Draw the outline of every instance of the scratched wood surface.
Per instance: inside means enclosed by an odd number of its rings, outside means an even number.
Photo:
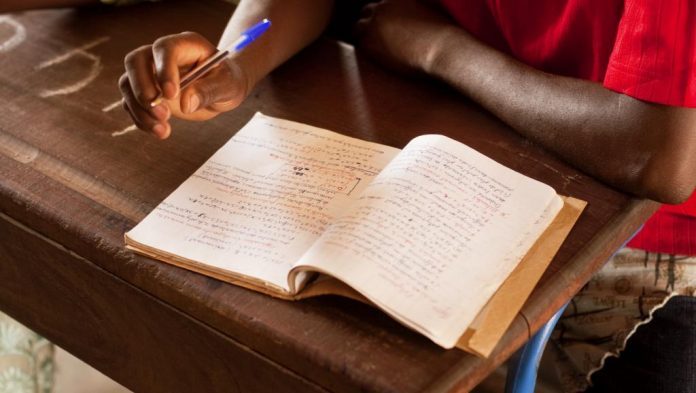
[[[37,263],[44,264],[57,279],[27,280],[23,298],[0,290],[0,307],[81,357],[126,386],[157,391],[186,391],[186,385],[159,384],[151,377],[174,378],[189,371],[189,379],[226,381],[219,367],[207,374],[204,367],[178,368],[165,365],[172,345],[196,352],[195,360],[212,364],[223,358],[246,370],[247,357],[228,356],[239,346],[254,354],[260,364],[274,365],[279,380],[334,391],[468,391],[506,358],[590,277],[656,207],[654,203],[636,200],[596,182],[526,140],[446,87],[428,80],[408,80],[387,73],[350,46],[323,38],[267,78],[240,108],[206,123],[174,123],[174,135],[165,142],[129,130],[130,120],[114,103],[120,98],[115,82],[123,70],[122,58],[130,50],[165,34],[195,29],[215,41],[232,9],[223,3],[212,0],[195,2],[173,1],[115,9],[36,11],[0,17],[0,210],[6,217],[0,236],[5,252],[0,255],[0,279],[36,274]],[[550,184],[560,193],[589,201],[589,206],[533,294],[491,358],[482,360],[457,350],[444,350],[396,323],[379,311],[345,299],[329,297],[292,303],[278,300],[132,254],[124,250],[122,236],[197,168],[257,111],[318,126],[365,139],[400,147],[419,134],[436,132],[451,136],[521,172]],[[80,340],[72,339],[61,307],[52,307],[46,296],[73,296],[94,314],[94,334],[83,328]],[[132,340],[128,354],[141,354],[155,370],[150,374],[137,372],[138,361],[124,362],[120,356],[109,357],[97,347],[111,335]],[[186,323],[171,329],[172,343],[153,339],[156,326],[166,333],[176,316],[208,327],[180,334]],[[107,288],[115,308],[127,303],[133,313],[120,311],[114,318],[103,296],[88,296],[99,288]],[[256,380],[260,387],[273,388],[268,368]],[[211,342],[231,348],[206,358]],[[45,244],[62,245],[53,262]],[[23,241],[25,253],[4,243],[32,238]],[[8,236],[12,223],[28,235]],[[145,294],[153,302],[135,302],[134,293]],[[132,329],[145,318],[149,329]],[[34,252],[43,254],[25,264]],[[220,335],[224,340],[197,336]]]
[[[4,284],[0,288],[0,304],[7,313],[40,331],[45,331],[54,343],[66,348],[73,349],[86,361],[108,371],[117,380],[128,381],[128,385],[134,392],[326,392],[324,388],[256,353],[240,343],[223,335],[133,286],[115,278],[108,272],[0,213],[0,233],[4,234],[0,246],[0,278]]]

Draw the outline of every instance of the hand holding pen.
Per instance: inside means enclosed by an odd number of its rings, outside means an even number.
[[[154,44],[141,47],[128,54],[125,60],[126,72],[118,81],[124,100],[123,106],[130,114],[138,128],[152,132],[161,139],[168,137],[172,129],[168,121],[171,115],[188,120],[206,120],[238,106],[247,95],[250,83],[243,69],[232,60],[225,61],[232,54],[240,51],[262,34],[270,25],[270,21],[265,19],[246,31],[233,43],[226,48],[219,50],[205,38],[195,33],[183,33],[159,38]]]

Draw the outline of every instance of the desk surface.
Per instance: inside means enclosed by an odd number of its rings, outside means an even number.
[[[123,111],[110,105],[120,98],[115,82],[122,71],[122,58],[130,50],[168,33],[194,29],[215,40],[231,11],[230,5],[213,1],[175,1],[115,9],[39,11],[0,17],[0,220],[0,308],[135,391],[378,391],[469,390],[505,359],[585,282],[657,206],[651,202],[634,200],[591,179],[522,138],[448,88],[428,80],[410,81],[388,74],[351,47],[325,39],[313,45],[266,79],[240,108],[206,123],[173,123],[174,135],[164,143],[139,132],[119,133],[131,123]],[[123,249],[123,233],[139,221],[241,127],[257,111],[400,147],[420,133],[439,132],[461,141],[512,168],[553,186],[560,193],[589,201],[589,205],[506,336],[489,359],[479,359],[457,350],[444,350],[396,323],[377,310],[345,299],[329,297],[292,303],[275,299],[135,255]]]

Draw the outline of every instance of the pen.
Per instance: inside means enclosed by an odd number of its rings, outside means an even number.
[[[215,54],[199,65],[190,71],[181,79],[180,84],[179,91],[184,89],[196,80],[203,76],[216,66],[227,58],[230,54],[238,52],[242,50],[265,32],[270,26],[272,22],[268,19],[264,19],[248,29],[224,51],[218,50]],[[150,104],[151,108],[159,105],[163,100],[161,92]]]

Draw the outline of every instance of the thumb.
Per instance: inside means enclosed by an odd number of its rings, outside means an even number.
[[[218,66],[207,74],[194,82],[182,91],[180,99],[181,108],[184,113],[190,114],[203,109],[211,110],[215,112],[221,112],[229,110],[239,105],[246,96],[248,85],[247,81],[240,69],[236,65],[224,62]]]

